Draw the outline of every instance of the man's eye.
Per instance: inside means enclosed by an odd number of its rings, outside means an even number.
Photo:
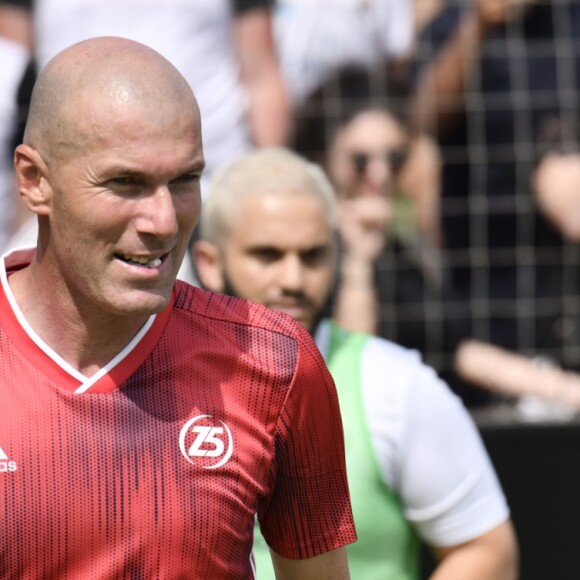
[[[264,262],[273,262],[280,258],[280,252],[274,249],[270,248],[261,248],[263,249],[258,249],[253,252],[254,256],[258,259]]]
[[[303,262],[308,265],[316,265],[321,262],[325,260],[328,256],[328,248],[314,248],[303,254],[302,257]]]
[[[179,177],[174,180],[173,181],[174,184],[185,184],[185,185],[199,182],[200,178],[200,174],[194,173],[196,174],[186,174]]]
[[[124,177],[118,177],[110,179],[109,182],[111,185],[119,187],[126,187],[131,186],[136,184],[136,182],[135,178],[126,176]]]

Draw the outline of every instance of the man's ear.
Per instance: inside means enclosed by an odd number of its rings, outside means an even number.
[[[197,240],[194,245],[191,251],[194,269],[202,286],[207,289],[217,292],[223,292],[225,288],[224,280],[222,272],[222,257],[219,248],[215,245],[205,240]]]
[[[38,215],[47,215],[49,212],[49,208],[52,195],[52,189],[47,178],[47,167],[39,152],[28,145],[22,144],[16,148],[14,156],[15,173],[17,186],[20,195],[24,203],[29,210]]]

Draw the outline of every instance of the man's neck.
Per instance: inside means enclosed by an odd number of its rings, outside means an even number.
[[[8,279],[9,285],[17,306],[24,318],[40,339],[70,365],[85,376],[90,377],[101,369],[126,347],[150,317],[146,315],[135,317],[107,315],[88,308],[86,312],[81,312],[72,300],[67,300],[67,295],[53,290],[49,293],[42,290],[48,287],[33,271],[34,264],[11,274]]]

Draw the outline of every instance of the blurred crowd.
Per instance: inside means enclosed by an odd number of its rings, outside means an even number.
[[[149,44],[176,63],[194,88],[202,109],[207,168],[204,192],[214,169],[255,147],[286,145],[324,167],[335,187],[339,203],[339,236],[342,249],[337,280],[327,311],[351,329],[372,332],[420,352],[470,408],[529,395],[579,408],[580,323],[577,299],[580,211],[573,184],[580,167],[578,152],[579,9],[575,2],[564,0],[474,0],[470,2],[431,0],[221,0],[190,10],[179,1],[149,2],[142,11],[130,2],[85,0],[73,3],[56,0],[1,0],[0,5],[0,142],[0,248],[34,243],[35,226],[18,201],[11,173],[11,152],[21,137],[35,71],[66,45],[91,36],[119,35]],[[181,277],[195,282],[195,272],[185,263]]]

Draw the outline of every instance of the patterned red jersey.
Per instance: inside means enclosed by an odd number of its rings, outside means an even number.
[[[125,350],[93,377],[84,377],[59,357],[30,329],[13,300],[3,266],[0,300],[0,577],[14,579],[149,579],[153,578],[246,579],[254,577],[251,555],[254,521],[257,514],[265,537],[277,553],[288,558],[307,558],[355,541],[345,472],[342,430],[334,385],[309,334],[288,317],[243,300],[206,292],[177,281],[170,306],[151,320]]]

